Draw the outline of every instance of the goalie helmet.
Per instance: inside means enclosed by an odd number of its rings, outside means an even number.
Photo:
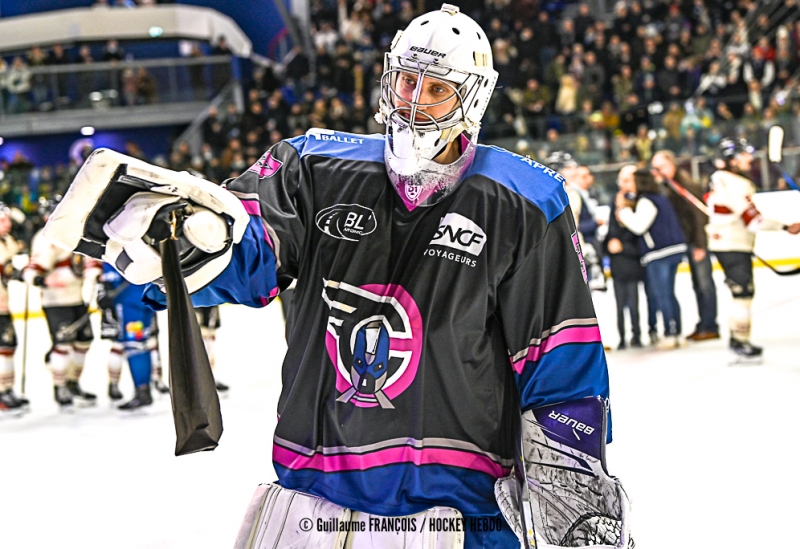
[[[434,204],[454,190],[463,178],[473,158],[481,121],[496,83],[498,73],[493,69],[491,46],[483,30],[475,21],[460,12],[458,7],[444,3],[440,11],[430,12],[413,20],[405,31],[398,32],[384,61],[380,105],[376,120],[386,125],[385,161],[390,179],[408,208]],[[433,160],[446,149],[447,145],[460,138],[461,155],[450,164],[439,164]]]

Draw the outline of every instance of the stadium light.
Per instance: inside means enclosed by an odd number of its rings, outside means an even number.
[[[163,28],[158,26],[151,26],[149,30],[149,35],[154,38],[162,36],[163,32]]]
[[[81,128],[80,133],[84,136],[90,136],[94,134],[95,132],[95,128],[91,126],[86,126]]]

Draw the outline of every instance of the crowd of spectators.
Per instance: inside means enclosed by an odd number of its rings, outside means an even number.
[[[482,141],[503,140],[518,151],[542,159],[555,150],[566,150],[587,164],[650,159],[655,149],[670,149],[680,156],[707,153],[723,135],[741,134],[760,148],[769,127],[779,122],[786,127],[789,143],[800,143],[800,103],[795,99],[800,61],[800,14],[796,0],[773,1],[737,0],[642,0],[616,2],[611,16],[597,17],[586,3],[541,3],[530,0],[464,0],[458,5],[484,27],[492,44],[499,82],[483,123]],[[199,152],[177,143],[170,155],[152,160],[176,169],[192,168],[217,182],[240,173],[277,140],[304,133],[309,127],[368,133],[384,131],[373,117],[379,103],[383,56],[396,32],[422,12],[440,7],[440,1],[394,1],[312,0],[310,7],[312,53],[296,46],[280,62],[255,66],[242,113],[230,104],[211,111],[203,129],[204,142]],[[145,75],[122,84],[121,105],[157,100]],[[27,65],[63,63],[63,48],[56,46],[46,54],[34,47],[28,55]],[[12,69],[27,62],[16,58],[0,82],[5,104],[14,104],[8,81]],[[112,40],[102,52],[102,60],[123,59],[126,53]],[[37,103],[36,83],[28,79],[28,101]],[[88,48],[79,49],[79,59]]]

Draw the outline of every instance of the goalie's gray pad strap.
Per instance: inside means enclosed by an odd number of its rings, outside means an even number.
[[[349,510],[318,497],[286,489],[274,484],[262,484],[256,491],[250,503],[233,549],[293,549],[297,548],[322,549],[393,549],[464,549],[464,531],[433,531],[428,526],[431,520],[464,519],[458,510],[445,507],[435,507],[424,512],[406,517],[384,517]],[[404,524],[407,528],[387,529],[371,526],[380,523],[384,519]]]

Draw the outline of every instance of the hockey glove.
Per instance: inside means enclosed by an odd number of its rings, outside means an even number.
[[[158,243],[175,232],[179,240],[182,271],[190,293],[201,289],[223,271],[230,261],[233,245],[241,240],[250,218],[238,199],[223,188],[184,172],[179,173],[148,164],[140,160],[106,149],[97,149],[86,160],[64,198],[51,216],[44,230],[43,236],[60,247],[111,263],[130,283],[141,284],[154,281],[161,285],[161,260]],[[173,219],[179,223],[177,227],[170,226]]]
[[[497,480],[495,491],[501,510],[512,528],[522,537],[525,530],[534,530],[537,548],[564,547],[601,547],[609,549],[630,549],[634,547],[629,524],[630,504],[620,481],[607,473],[605,462],[606,418],[606,404],[599,398],[586,398],[581,400],[538,408],[524,413],[522,417],[522,454],[528,488],[518,486],[516,477]],[[530,504],[530,510],[523,507]]]

